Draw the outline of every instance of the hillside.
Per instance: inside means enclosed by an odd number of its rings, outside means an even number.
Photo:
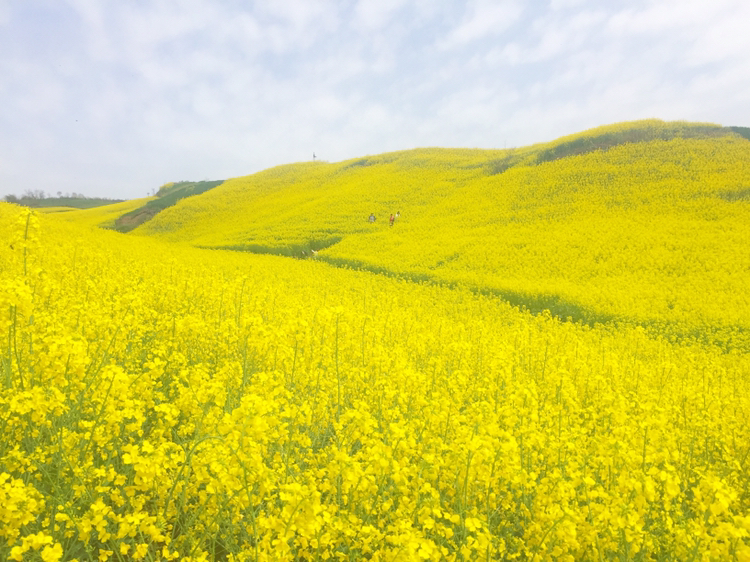
[[[146,205],[155,199],[154,197],[146,197],[88,209],[67,209],[55,214],[60,216],[62,219],[86,226],[114,229],[116,220],[125,214],[129,213]]]
[[[211,181],[189,182],[185,181],[169,183],[161,187],[154,197],[150,199],[143,204],[116,218],[113,228],[121,232],[128,232],[148,221],[165,209],[174,205],[182,199],[203,193],[221,184],[223,180]]]
[[[293,255],[312,248],[320,251],[319,258],[337,264],[405,275],[413,279],[465,284],[532,308],[588,321],[618,318],[650,323],[680,325],[679,331],[750,327],[749,270],[750,222],[750,142],[739,134],[742,130],[702,124],[669,123],[654,120],[603,127],[543,144],[512,150],[421,149],[397,152],[332,164],[320,162],[287,165],[227,181],[208,193],[189,198],[166,210],[133,233],[200,246]],[[388,226],[388,216],[399,211],[401,215],[393,229]],[[374,224],[367,221],[371,212],[378,217]]]
[[[342,162],[290,165],[230,181],[201,195],[186,197],[128,235],[113,230],[117,217],[150,204],[144,199],[83,211],[44,212],[0,202],[0,533],[0,560],[386,561],[551,560],[750,560],[750,354],[748,300],[748,141],[731,128],[650,122],[605,127],[542,145],[509,151],[422,149]],[[260,253],[299,255],[306,248],[321,249],[316,259],[297,259]],[[402,214],[392,227],[383,219],[398,209]]]

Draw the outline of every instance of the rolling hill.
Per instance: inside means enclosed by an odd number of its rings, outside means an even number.
[[[718,330],[750,327],[749,281],[750,209],[750,145],[741,128],[650,120],[602,127],[546,143],[511,150],[418,149],[365,157],[338,163],[312,162],[286,165],[228,181],[206,193],[185,199],[134,230],[133,234],[198,246],[297,256],[314,248],[320,258],[334,264],[443,283],[460,284],[502,297],[535,310],[551,309],[557,315],[592,322],[619,318],[675,328],[683,334],[710,326]],[[391,228],[387,218],[398,211],[401,216]],[[378,218],[373,224],[366,220],[371,212]]]
[[[45,213],[0,201],[0,560],[27,560],[384,561],[549,560],[750,560],[750,347],[748,340],[749,146],[742,130],[709,125],[650,121],[611,126],[512,151],[419,149],[332,163],[286,165],[215,186],[182,184],[166,200],[137,200],[95,209]],[[124,213],[154,216],[127,234],[113,229]],[[393,227],[384,218],[401,211]]]

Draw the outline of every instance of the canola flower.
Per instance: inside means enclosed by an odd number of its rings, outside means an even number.
[[[671,341],[627,322],[590,326],[526,312],[466,288],[409,282],[317,262],[198,249],[84,227],[2,203],[0,209],[0,355],[2,362],[0,397],[0,558],[13,560],[529,560],[675,559],[682,560],[750,560],[748,474],[750,442],[750,362],[746,353],[689,341]]]
[[[114,228],[115,220],[124,214],[141,207],[150,201],[155,197],[146,197],[85,209],[59,208],[53,208],[51,209],[59,209],[59,217],[79,225],[96,226],[103,228]],[[43,208],[39,211],[46,212],[51,212]]]
[[[224,247],[282,254],[309,247],[320,250],[319,258],[334,263],[472,287],[476,290],[494,293],[519,303],[533,303],[534,309],[552,308],[559,316],[589,321],[630,320],[682,338],[697,337],[748,351],[750,268],[750,142],[716,126],[649,121],[605,127],[543,145],[510,150],[421,149],[374,156],[333,164],[315,162],[284,166],[229,181],[205,195],[187,199],[141,226],[134,233],[206,247]],[[393,229],[388,226],[387,216],[399,210],[403,213]],[[612,139],[627,140],[637,135],[651,140],[610,145]],[[596,141],[606,149],[585,151],[586,143]],[[365,220],[372,212],[379,218],[374,224]]]

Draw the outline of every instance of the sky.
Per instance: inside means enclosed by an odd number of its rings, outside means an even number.
[[[0,194],[23,194],[26,190],[125,199],[147,196],[166,182],[229,179],[283,164],[317,159],[329,162],[417,147],[509,148],[547,141],[604,124],[648,118],[709,122],[729,126],[750,126],[750,3],[746,0],[361,0],[0,0]]]

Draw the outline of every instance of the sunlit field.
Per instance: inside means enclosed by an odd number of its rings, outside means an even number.
[[[561,144],[519,149],[518,160],[502,171],[503,152],[428,150],[373,157],[372,165],[312,163],[289,166],[226,182],[208,193],[187,198],[127,235],[97,227],[138,205],[44,214],[0,203],[0,560],[232,560],[378,560],[750,560],[750,359],[748,355],[750,248],[750,142],[736,137],[688,138],[682,135],[537,162],[538,154]],[[386,219],[395,210],[402,214],[392,227]]]
[[[96,226],[103,228],[113,228],[115,219],[122,215],[139,207],[154,199],[153,197],[148,197],[144,198],[131,200],[113,204],[100,206],[88,209],[73,209],[61,214],[61,218],[74,222],[80,225]]]
[[[725,332],[718,340],[741,339],[750,328],[750,168],[750,142],[736,135],[714,131],[717,136],[698,136],[701,126],[648,121],[606,127],[545,145],[505,151],[427,149],[388,154],[335,164],[315,162],[286,166],[229,181],[205,195],[186,200],[140,227],[135,233],[204,246],[291,253],[310,247],[320,250],[320,258],[334,263],[410,275],[418,279],[458,283],[582,320],[635,319],[678,335],[693,334],[707,327]],[[605,151],[590,151],[550,161],[550,155],[593,138],[600,144],[635,135],[657,137],[652,141],[616,145]],[[402,213],[395,227],[389,228],[389,214]],[[366,220],[371,212],[378,217],[374,224]]]

